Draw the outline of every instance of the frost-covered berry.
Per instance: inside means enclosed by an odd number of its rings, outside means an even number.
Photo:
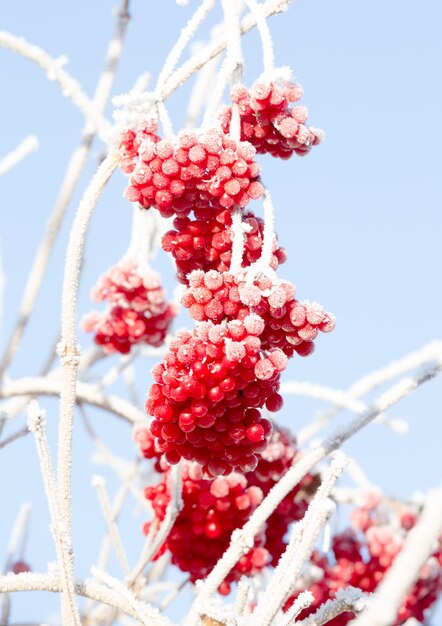
[[[188,217],[178,217],[173,221],[174,230],[170,230],[163,236],[162,246],[165,251],[171,253],[175,261],[178,280],[184,284],[188,283],[187,275],[197,268],[206,271],[214,269],[220,272],[229,271],[232,253],[232,226],[231,212],[227,210],[215,210],[194,210],[196,219],[192,220]],[[263,220],[249,211],[243,216],[244,234],[243,267],[247,267],[258,260],[262,252],[264,224]],[[275,269],[286,260],[286,251],[278,245],[276,236],[273,245],[273,254],[270,261],[270,268]]]
[[[92,289],[91,296],[95,302],[108,301],[108,310],[102,313],[94,311],[86,315],[82,321],[82,326],[85,331],[95,333],[95,342],[110,353],[117,351],[124,354],[129,352],[133,344],[140,343],[146,343],[155,347],[159,346],[163,343],[172,321],[177,312],[175,306],[165,300],[165,293],[161,285],[159,275],[151,270],[141,270],[137,264],[130,259],[125,259],[102,275],[96,288]]]
[[[280,405],[279,385],[281,369],[268,359],[257,336],[249,332],[241,320],[233,320],[224,324],[205,322],[198,324],[192,332],[182,330],[172,342],[162,363],[153,368],[154,383],[149,390],[145,411],[154,418],[149,428],[157,441],[157,445],[170,463],[177,463],[180,458],[196,461],[203,466],[205,475],[214,477],[235,471],[248,472],[256,467],[258,454],[265,449],[271,430],[270,422],[262,417],[259,408]],[[263,375],[261,364],[263,360],[269,361]]]
[[[229,544],[231,534],[236,528],[241,528],[262,500],[263,494],[259,487],[248,485],[246,477],[236,473],[210,480],[205,479],[200,466],[196,463],[184,462],[182,466],[182,491],[183,507],[178,516],[165,543],[157,556],[167,551],[170,555],[172,563],[182,571],[188,573],[192,582],[206,577],[227,548]],[[229,593],[231,583],[239,580],[242,575],[254,575],[260,571],[269,563],[270,555],[264,547],[264,534],[262,530],[256,537],[250,550],[243,555],[220,586],[218,591],[223,594]],[[153,522],[147,523],[144,528],[146,533],[152,523],[157,524],[164,518],[167,506],[170,499],[168,484],[168,472],[166,470],[159,485],[146,487],[144,496],[151,502],[155,517]]]
[[[213,270],[206,272],[196,270],[188,275],[189,287],[182,299],[182,304],[188,309],[192,318],[198,321],[210,320],[218,324],[224,319],[236,319],[244,321],[249,332],[258,335],[261,342],[261,348],[265,350],[279,349],[259,364],[259,377],[265,379],[266,369],[271,372],[271,365],[281,370],[285,368],[284,356],[291,357],[295,351],[302,356],[306,356],[314,350],[314,341],[319,332],[329,332],[334,328],[335,318],[316,303],[296,301],[295,288],[291,283],[284,281],[273,281],[265,276],[250,282],[245,271],[234,276],[227,272],[220,273]],[[212,283],[208,282],[208,277],[212,277]]]
[[[234,205],[244,208],[251,199],[259,199],[263,194],[263,188],[259,180],[260,166],[254,161],[255,149],[249,142],[236,142],[221,130],[213,129],[199,136],[189,131],[183,132],[171,140],[165,139],[158,141],[147,138],[141,142],[132,160],[129,185],[126,191],[126,197],[132,202],[137,202],[144,208],[156,207],[164,217],[187,215],[196,208],[233,209]]]
[[[257,81],[250,90],[243,86],[235,86],[231,93],[232,101],[238,106],[241,123],[241,139],[248,141],[255,147],[258,153],[268,153],[276,157],[287,159],[295,153],[301,156],[307,154],[314,145],[318,145],[322,141],[324,136],[321,130],[306,125],[308,113],[306,107],[292,104],[297,102],[302,96],[302,88],[298,85],[290,83],[284,83],[280,86],[271,82]],[[232,111],[231,107],[226,107],[221,115],[221,125],[226,133],[230,126]]]

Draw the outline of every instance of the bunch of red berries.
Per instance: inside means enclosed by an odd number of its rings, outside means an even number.
[[[188,217],[178,217],[174,219],[173,224],[175,230],[169,230],[162,238],[162,249],[172,254],[177,268],[177,278],[182,284],[188,285],[188,274],[194,270],[200,269],[206,272],[213,269],[223,273],[229,271],[231,261],[233,236],[231,211],[208,209],[194,210],[196,220],[192,220]],[[264,221],[249,211],[243,215],[244,241],[242,266],[247,267],[258,260],[262,252]],[[274,270],[287,259],[286,251],[279,246],[275,235],[273,245],[273,253],[269,266]]]
[[[182,469],[182,489],[183,507],[178,516],[166,541],[157,557],[166,550],[170,553],[172,562],[181,570],[189,573],[192,582],[206,577],[228,546],[232,531],[243,526],[263,498],[262,491],[257,487],[248,485],[246,477],[236,473],[210,480],[204,479],[200,466],[196,463],[184,462]],[[238,580],[243,575],[252,575],[260,571],[269,561],[268,551],[263,547],[263,532],[255,538],[254,546],[240,559],[219,588],[220,593],[228,594],[230,590],[230,583]],[[152,504],[155,516],[154,521],[145,525],[144,529],[146,534],[152,523],[156,525],[164,518],[167,506],[170,499],[167,485],[169,472],[166,470],[159,485],[145,487],[145,496]]]
[[[392,564],[395,558],[402,548],[408,532],[418,518],[417,511],[397,503],[394,508],[387,503],[379,501],[374,507],[370,505],[357,510],[352,517],[353,521],[362,522],[360,528],[350,528],[334,537],[332,545],[332,554],[320,556],[317,552],[312,555],[312,562],[321,573],[320,578],[309,588],[315,599],[312,605],[300,614],[299,619],[303,619],[319,608],[322,603],[334,597],[338,590],[350,585],[369,593],[374,591]],[[412,618],[424,623],[426,611],[436,600],[442,589],[442,536],[438,547],[421,569],[418,579],[407,595],[398,613],[395,626],[399,626]],[[345,612],[329,622],[330,626],[345,626],[355,617],[351,612]],[[293,596],[287,604],[288,607],[296,596]]]
[[[182,468],[183,488],[182,492],[183,506],[167,540],[156,557],[166,550],[170,552],[173,563],[183,571],[190,574],[192,582],[205,577],[212,569],[229,544],[232,531],[243,526],[262,499],[288,469],[296,456],[296,441],[286,428],[273,431],[268,447],[261,457],[255,470],[245,475],[234,473],[209,480],[204,477],[200,465],[184,461]],[[219,588],[220,593],[229,593],[230,583],[239,579],[241,575],[252,575],[260,571],[264,566],[276,563],[285,548],[284,536],[290,523],[301,518],[317,485],[317,475],[308,475],[284,500],[274,512],[261,532],[255,539],[254,545],[249,552],[242,557]],[[153,524],[156,528],[164,518],[170,498],[168,484],[169,469],[163,464],[156,467],[161,474],[161,481],[154,487],[146,487],[145,496],[152,504],[155,520],[145,525],[145,533]],[[149,458],[158,458],[148,434],[137,429],[137,442]]]
[[[126,259],[110,269],[100,278],[98,286],[92,290],[91,297],[96,303],[106,300],[109,304],[108,310],[103,313],[93,311],[84,317],[82,326],[85,331],[95,333],[95,342],[100,345],[109,353],[117,351],[124,354],[129,352],[133,344],[144,342],[155,347],[159,346],[163,343],[171,323],[177,312],[175,306],[165,300],[165,293],[161,285],[159,275],[150,269],[142,272],[137,264],[130,259]]]
[[[234,471],[249,472],[257,466],[257,454],[265,449],[271,430],[271,423],[261,416],[259,409],[265,405],[269,411],[278,411],[282,406],[282,397],[278,394],[280,374],[286,364],[286,356],[278,349],[268,352],[262,350],[259,335],[263,330],[255,315],[217,325],[210,322],[199,323],[193,331],[181,331],[173,341],[162,362],[153,368],[154,383],[150,388],[146,405],[147,412],[154,417],[150,429],[157,440],[157,444],[169,463],[177,463],[180,459],[195,460],[202,465],[206,476],[216,477]]]
[[[211,207],[233,209],[234,205],[244,208],[251,199],[259,199],[263,193],[263,188],[259,180],[260,167],[254,160],[255,150],[250,143],[235,141],[221,131],[213,129],[198,137],[194,132],[183,132],[172,141],[164,139],[156,142],[148,138],[141,142],[136,155],[126,167],[126,171],[130,171],[130,182],[125,195],[132,202],[137,202],[145,208],[156,207],[165,218],[173,215],[186,216],[196,207],[206,208]]]
[[[298,102],[303,93],[301,86],[290,83],[284,83],[281,88],[271,82],[257,81],[250,90],[243,86],[238,86],[233,89],[231,95],[232,101],[238,106],[241,124],[241,140],[250,142],[256,149],[258,153],[268,153],[275,157],[287,159],[294,153],[302,156],[308,153],[314,145],[318,145],[323,139],[323,131],[306,125],[308,114],[306,107],[298,105],[290,108],[290,104]],[[232,108],[227,106],[221,115],[221,124],[224,131],[228,132],[232,116]]]
[[[284,281],[273,281],[264,275],[248,283],[247,274],[243,272],[234,276],[227,272],[222,273],[212,270],[208,272],[194,271],[188,276],[189,287],[182,299],[182,303],[189,311],[191,317],[197,321],[209,320],[218,323],[225,319],[243,319],[253,314],[256,327],[260,329],[259,335],[262,349],[267,350],[279,348],[290,358],[295,351],[302,356],[310,355],[314,349],[313,341],[319,332],[330,332],[335,326],[335,317],[326,311],[317,303],[299,302],[295,299],[295,288],[291,283]]]

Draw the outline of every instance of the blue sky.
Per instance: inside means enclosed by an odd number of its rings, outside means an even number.
[[[442,44],[440,36],[441,8],[435,0],[419,3],[375,0],[365,3],[298,0],[292,4],[288,13],[271,19],[277,65],[290,65],[304,89],[303,103],[310,109],[309,122],[326,131],[326,141],[304,159],[294,157],[286,163],[262,157],[263,178],[271,191],[276,210],[276,228],[282,245],[288,249],[289,260],[280,273],[297,285],[299,297],[317,300],[338,317],[336,331],[318,339],[316,353],[308,359],[294,359],[284,379],[306,380],[346,389],[354,380],[441,335],[440,240],[442,230],[440,156],[442,134],[440,61]],[[3,340],[10,332],[29,268],[72,151],[77,145],[82,127],[82,117],[35,65],[0,49],[0,69],[3,87],[0,109],[1,157],[29,133],[38,135],[41,149],[1,180],[0,244],[7,280],[1,332]],[[410,434],[402,438],[375,424],[345,446],[375,483],[401,497],[440,484],[441,380],[434,380],[402,402],[391,413],[408,421]],[[45,0],[35,3],[17,0],[0,6],[0,28],[24,36],[56,57],[65,53],[69,60],[67,68],[83,85],[86,92],[92,95],[113,26],[112,13],[116,3],[102,0],[61,3]],[[159,2],[131,1],[132,19],[114,93],[127,91],[141,72],[150,71],[154,82],[170,47],[197,2],[191,0],[184,9],[171,0]],[[0,526],[1,552],[22,498],[35,502],[29,558],[35,570],[42,569],[51,544],[33,442],[24,439],[0,453],[0,496],[4,505]],[[12,378],[36,374],[58,332],[64,251],[69,227],[82,192],[103,151],[97,141],[55,250],[36,313],[9,373]],[[97,276],[122,255],[129,241],[131,209],[123,198],[124,178],[117,172],[99,203],[90,230],[80,300],[81,314],[89,310],[88,293]],[[103,528],[92,528],[85,512],[94,510],[95,519],[100,520],[95,495],[89,485],[91,446],[80,424],[76,434],[74,507],[77,525],[79,573],[84,576],[97,551],[96,542]],[[121,454],[132,454],[127,428],[97,412],[95,425],[107,442]],[[320,404],[311,400],[290,397],[278,419],[295,430],[306,423]],[[251,84],[262,70],[257,34],[245,37],[246,83]],[[140,546],[140,517],[126,517],[128,551],[134,561]],[[189,90],[187,86],[171,98],[170,110],[176,130],[181,125]],[[136,370],[141,399],[148,384],[150,363],[144,362]],[[54,599],[39,599],[39,620],[58,607]],[[16,619],[29,617],[27,599],[15,598]],[[170,263],[159,257],[156,268],[165,268],[167,286],[173,287]],[[55,426],[57,406],[54,400],[44,401]],[[90,338],[80,335],[82,346],[89,346]],[[116,488],[109,474],[109,490]]]

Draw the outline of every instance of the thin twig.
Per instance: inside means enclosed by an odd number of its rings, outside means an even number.
[[[0,161],[0,176],[2,176],[28,156],[30,154],[38,149],[39,142],[36,136],[30,135],[23,140],[15,149],[3,157]]]
[[[64,95],[70,99],[97,131],[102,139],[106,140],[110,129],[110,125],[97,110],[96,106],[89,99],[83,91],[78,81],[62,68],[65,58],[57,59],[52,57],[41,48],[28,42],[23,38],[4,31],[0,31],[0,47],[8,49],[36,63],[47,75],[49,79],[58,83]]]
[[[7,344],[0,364],[0,378],[8,366],[18,348],[25,329],[36,302],[52,251],[64,217],[77,187],[88,157],[96,133],[94,124],[86,123],[82,131],[82,138],[79,145],[71,156],[53,211],[48,223],[44,237],[33,261],[20,306],[17,321]],[[104,69],[97,83],[93,100],[93,104],[98,114],[103,114],[110,97],[118,63],[122,53],[124,40],[128,21],[126,16],[127,12],[125,1],[117,17],[114,33],[108,47]]]

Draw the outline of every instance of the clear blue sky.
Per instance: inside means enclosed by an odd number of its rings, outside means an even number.
[[[422,2],[374,0],[367,3],[298,0],[292,4],[288,13],[271,19],[277,64],[290,65],[305,91],[303,102],[310,110],[309,122],[326,131],[326,142],[306,157],[283,162],[262,158],[263,177],[270,188],[276,208],[276,229],[290,256],[281,273],[297,285],[299,297],[317,300],[337,315],[336,331],[318,339],[316,353],[308,359],[295,359],[284,377],[345,388],[363,374],[441,336],[441,196],[440,153],[442,138],[440,4],[434,0]],[[7,277],[1,333],[8,336],[34,252],[56,197],[70,154],[79,141],[82,117],[35,65],[0,49],[0,71],[3,89],[0,104],[1,157],[29,133],[38,135],[41,149],[0,181],[2,208],[0,215],[1,252]],[[345,447],[348,453],[356,457],[373,482],[401,496],[439,484],[441,476],[441,380],[433,381],[397,406],[392,413],[409,421],[410,433],[402,438],[375,424]],[[55,56],[67,54],[69,71],[80,80],[88,94],[92,94],[113,25],[111,13],[117,2],[100,0],[69,3],[16,0],[0,6],[0,28],[25,37]],[[196,2],[182,9],[172,0],[154,2],[131,1],[132,19],[114,93],[127,91],[141,72],[148,70],[155,80],[166,54]],[[28,558],[35,570],[43,570],[51,542],[32,440],[23,440],[0,453],[1,555],[20,502],[25,498],[35,503]],[[57,337],[64,245],[75,207],[103,149],[97,141],[53,257],[48,280],[21,349],[9,372],[13,378],[35,374],[44,360],[50,343]],[[101,199],[92,222],[81,294],[81,313],[88,311],[88,292],[98,275],[122,255],[129,240],[131,209],[122,197],[124,179],[117,173]],[[88,566],[95,558],[102,527],[94,492],[89,484],[91,447],[81,425],[77,428],[74,501],[79,574],[86,575]],[[98,412],[92,416],[101,436],[122,455],[132,453],[127,428]],[[289,400],[278,419],[295,430],[307,422],[319,403],[298,398]],[[15,597],[14,619],[45,619],[49,610],[58,610],[57,601],[46,596],[35,603],[37,614],[28,613],[32,598]],[[251,83],[261,71],[257,34],[244,38],[247,62],[246,83]],[[128,550],[134,562],[142,542],[139,532],[141,518],[128,514],[124,522]],[[170,99],[170,106],[175,128],[180,128],[188,89]],[[142,363],[137,370],[141,399],[148,383],[150,363]],[[55,401],[43,401],[54,425],[57,408]],[[82,346],[89,345],[90,338],[81,335]],[[160,258],[158,267],[171,268]],[[116,488],[109,473],[109,490]],[[89,513],[98,524],[91,528]]]

